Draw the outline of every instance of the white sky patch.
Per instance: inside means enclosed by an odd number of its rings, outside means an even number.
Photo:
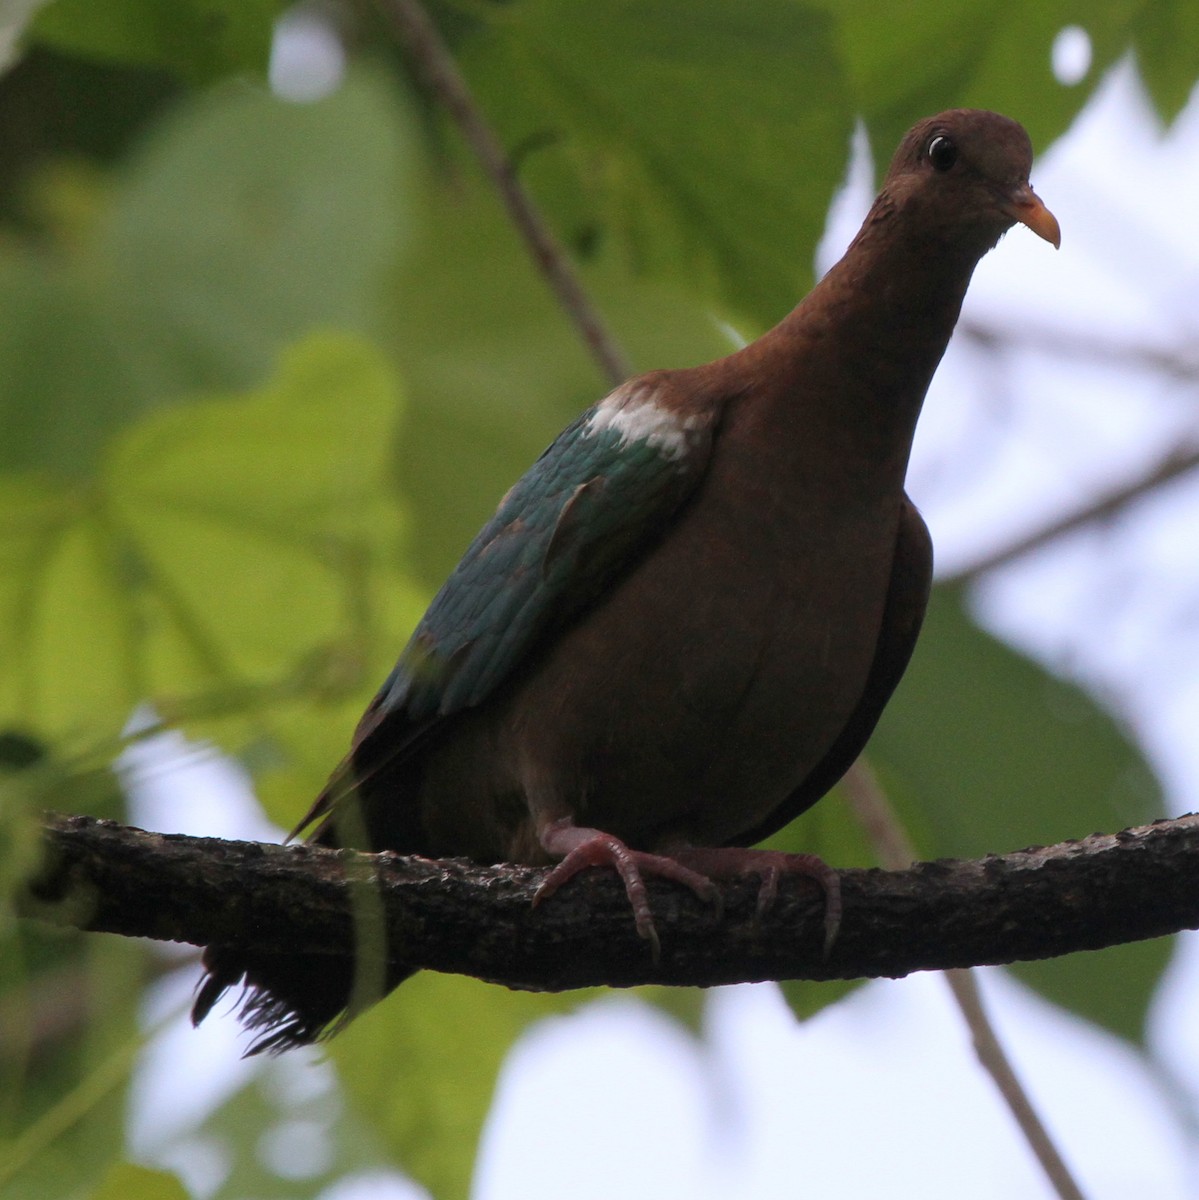
[[[316,6],[300,4],[283,13],[276,22],[270,55],[268,78],[272,90],[283,99],[298,103],[315,102],[334,92],[342,83],[346,67],[346,53],[336,26],[330,17]]]
[[[1077,25],[1071,25],[1062,29],[1055,38],[1051,50],[1051,65],[1055,78],[1065,86],[1074,86],[1086,77],[1092,63],[1092,47],[1091,40],[1085,29]]]

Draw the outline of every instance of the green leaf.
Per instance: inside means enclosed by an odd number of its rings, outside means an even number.
[[[186,85],[154,69],[136,70],[84,60],[33,44],[6,70],[0,69],[0,110],[6,114],[0,125],[0,159],[6,166],[0,178],[0,226],[45,231],[44,214],[39,212],[39,176],[70,170],[80,174],[120,158],[162,106],[176,98]]]
[[[868,748],[905,820],[911,812],[921,814],[915,833],[923,856],[973,857],[1074,838],[1099,830],[1112,831],[1162,815],[1161,793],[1147,764],[1130,736],[1080,688],[1057,678],[984,632],[965,615],[963,594],[957,589],[937,588],[912,663]],[[1172,940],[1160,940],[1014,967],[1015,972],[1053,1000],[1131,1039],[1140,1040],[1150,997],[1171,952]]]
[[[907,792],[928,812],[926,854],[976,857],[1033,843],[1048,844],[1100,829],[1110,830],[1152,819],[1161,813],[1161,794],[1150,768],[1128,734],[1079,687],[1056,677],[982,630],[966,613],[964,592],[940,587],[934,593],[925,626],[911,664],[868,749],[872,758],[903,780]]]
[[[435,181],[426,200],[422,238],[398,270],[388,312],[389,340],[403,346],[410,415],[398,453],[398,476],[413,513],[413,551],[423,579],[432,587],[439,585],[507,490],[572,418],[609,390],[514,234],[490,188],[472,172],[465,171],[451,183]],[[619,263],[603,263],[588,269],[585,282],[635,363],[644,368],[696,364],[729,352],[734,345],[700,300],[676,287],[632,275]]]
[[[130,1163],[124,1162],[113,1165],[101,1186],[92,1195],[91,1200],[189,1200],[189,1194],[175,1174],[169,1172],[151,1169]]]
[[[71,189],[71,209],[91,208],[57,244],[0,242],[0,418],[9,432],[0,448],[0,467],[46,468],[62,475],[87,473],[111,431],[150,408],[200,389],[248,387],[267,373],[283,347],[317,326],[367,330],[374,325],[380,287],[406,240],[411,221],[401,176],[409,155],[408,123],[389,86],[372,72],[356,72],[335,95],[314,105],[291,105],[254,86],[225,87],[183,104],[159,121],[109,192],[94,186],[85,196],[77,175],[57,175],[49,190]]]
[[[314,105],[287,104],[259,88],[230,86],[198,99],[163,123],[130,168],[128,182],[99,230],[98,269],[106,271],[125,326],[123,333],[138,345],[139,360],[158,375],[148,389],[162,397],[193,381],[242,384],[266,369],[280,346],[320,324],[363,330],[372,322],[377,290],[411,229],[402,176],[408,148],[405,116],[388,84],[371,72],[358,72],[332,96]]]
[[[283,0],[172,0],[167,5],[158,0],[107,0],[99,5],[87,0],[56,0],[40,11],[28,31],[30,39],[88,58],[169,69],[190,82],[199,84],[232,72],[249,71],[265,74],[275,18],[285,5]]]
[[[19,43],[40,8],[44,7],[51,0],[8,0],[3,10],[3,58],[0,62],[0,73],[11,66],[12,55],[12,47]]]
[[[1142,5],[1130,0],[1094,5],[1075,0],[1015,3],[1004,0],[953,0],[938,4],[880,6],[869,0],[819,0],[837,20],[841,56],[851,77],[853,98],[873,135],[876,153],[884,163],[908,127],[919,118],[953,107],[979,107],[1003,112],[1023,122],[1040,152],[1062,133],[1084,105],[1106,71],[1130,47],[1133,18]],[[1072,24],[1086,29],[1092,44],[1092,63],[1086,78],[1074,87],[1059,83],[1052,71],[1052,48],[1059,31]]]
[[[654,985],[638,987],[634,993],[638,998],[670,1016],[692,1035],[699,1037],[703,1031],[703,1020],[706,1006],[707,990],[696,987],[670,987]]]
[[[464,1200],[468,1196],[479,1135],[490,1105],[500,1067],[514,1040],[534,1021],[549,1014],[569,1012],[589,997],[587,992],[559,996],[508,991],[464,977],[423,972],[404,983],[393,995],[362,1016],[330,1044],[330,1055],[339,1069],[344,1089],[360,1120],[371,1127],[398,1167],[423,1184],[437,1200]]]
[[[0,418],[7,433],[0,448],[0,467],[52,467],[71,472],[90,460],[108,433],[142,406],[136,367],[106,308],[71,267],[51,254],[0,245],[0,373],[6,382],[0,397]]]
[[[399,390],[389,365],[365,342],[339,335],[313,335],[287,354],[267,388],[245,397],[222,397],[165,410],[140,423],[115,443],[104,472],[106,515],[127,536],[134,583],[145,578],[177,615],[171,631],[201,659],[233,677],[262,678],[296,653],[298,630],[308,631],[302,641],[321,643],[344,622],[346,604],[342,554],[389,552],[399,534],[398,513],[385,492],[389,452],[399,417]],[[180,658],[166,673],[182,681],[187,669]],[[168,633],[167,654],[177,648]]]
[[[1141,77],[1159,113],[1165,122],[1170,123],[1177,117],[1193,93],[1199,74],[1199,62],[1194,49],[1199,43],[1199,7],[1186,0],[1159,0],[1155,3],[1144,5],[1137,14],[1133,27],[1137,66]]]
[[[844,170],[852,119],[833,42],[833,23],[820,12],[783,0],[665,0],[649,5],[630,0],[599,0],[582,4],[551,0],[528,0],[501,9],[491,34],[466,47],[463,62],[485,110],[497,122],[527,181],[552,214],[564,239],[585,253],[612,237],[630,263],[661,276],[705,285],[763,326],[778,321],[792,306],[811,277],[811,261],[830,197]]]
[[[1053,959],[1015,964],[1010,968],[1016,976],[1053,1002],[1109,1029],[1133,1042],[1144,1044],[1148,1011],[1173,953],[1175,938],[1158,938]]]
[[[285,355],[275,379],[255,394],[208,399],[151,415],[113,444],[94,483],[80,488],[53,487],[28,479],[0,480],[0,648],[7,668],[0,680],[0,720],[58,735],[120,728],[135,702],[150,697],[187,716],[187,702],[212,690],[242,691],[287,685],[293,702],[330,679],[338,698],[375,682],[367,668],[380,669],[419,610],[395,564],[402,519],[388,488],[390,453],[399,414],[398,387],[390,367],[367,343],[344,335],[315,335]],[[372,602],[383,590],[392,596],[382,622]]]

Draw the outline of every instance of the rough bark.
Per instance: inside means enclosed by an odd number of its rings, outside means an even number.
[[[355,913],[379,911],[378,903],[356,903],[364,887],[381,896],[390,947],[408,964],[536,990],[652,983],[710,985],[756,980],[897,977],[911,972],[1048,957],[1199,927],[1199,815],[978,860],[925,862],[904,871],[848,870],[841,872],[846,914],[830,957],[822,959],[822,897],[801,878],[785,879],[773,910],[755,927],[756,882],[727,884],[723,916],[674,884],[648,884],[663,943],[659,964],[635,933],[623,891],[612,872],[592,870],[534,910],[531,899],[543,872],[513,865],[481,866],[461,860],[442,861],[158,834],[84,817],[51,815],[45,819],[45,865],[17,899],[22,915],[90,930],[192,943],[229,942],[342,955],[355,943]]]

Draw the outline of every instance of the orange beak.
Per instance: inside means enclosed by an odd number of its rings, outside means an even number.
[[[1052,244],[1056,249],[1060,247],[1060,228],[1057,220],[1036,195],[1030,185],[1023,184],[1013,192],[1005,205],[1005,211],[1017,221],[1025,225],[1040,237]]]

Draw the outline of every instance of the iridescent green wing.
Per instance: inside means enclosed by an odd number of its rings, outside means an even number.
[[[712,438],[709,422],[686,422],[645,402],[639,407],[612,405],[619,392],[586,413],[563,432],[510,491],[434,599],[372,707],[380,718],[402,713],[414,724],[450,714],[483,702],[533,650],[536,645],[588,607],[660,537],[706,470]]]

